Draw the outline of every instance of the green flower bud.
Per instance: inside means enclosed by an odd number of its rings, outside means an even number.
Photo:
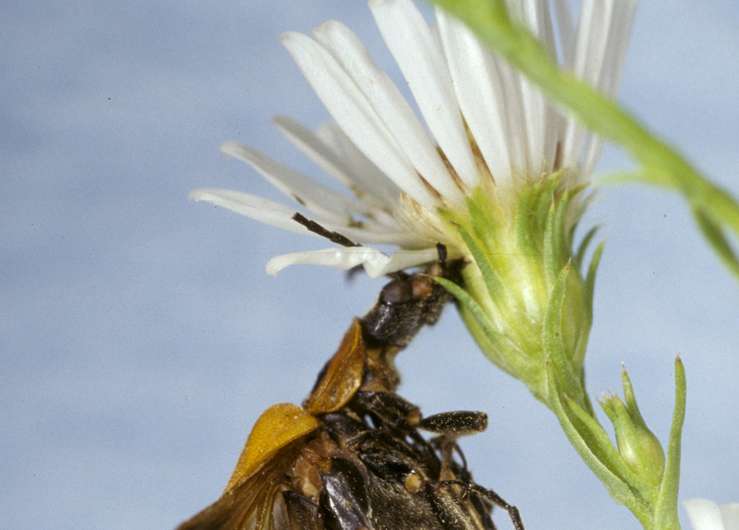
[[[665,457],[663,449],[658,439],[647,426],[639,410],[628,374],[624,369],[622,374],[624,390],[624,401],[613,395],[605,396],[601,401],[601,405],[613,424],[616,434],[616,439],[619,452],[630,469],[635,473],[648,485],[654,487],[658,486],[662,479],[665,463]]]

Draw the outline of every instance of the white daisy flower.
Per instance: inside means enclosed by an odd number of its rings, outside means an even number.
[[[719,505],[709,500],[703,499],[692,499],[684,502],[684,506],[687,512],[693,530],[739,530],[739,503],[735,503]]]
[[[267,271],[273,275],[292,264],[316,264],[348,269],[361,265],[374,277],[437,260],[442,244],[449,258],[464,258],[459,286],[447,285],[460,302],[460,314],[483,351],[498,366],[525,382],[536,396],[552,406],[552,386],[547,377],[547,360],[556,345],[567,357],[567,372],[584,387],[582,365],[592,318],[592,294],[597,252],[586,275],[582,273],[583,255],[593,232],[586,236],[577,252],[573,248],[573,233],[587,203],[582,192],[600,152],[601,141],[552,104],[503,59],[488,50],[465,25],[440,10],[435,11],[435,26],[429,25],[412,0],[370,0],[369,6],[385,42],[397,62],[420,111],[419,117],[393,81],[374,63],[356,35],[339,21],[328,21],[311,34],[287,33],[281,39],[335,122],[314,132],[286,118],[277,118],[277,126],[294,145],[352,193],[340,194],[250,149],[230,142],[222,150],[252,166],[281,192],[298,202],[303,211],[240,192],[214,189],[194,190],[193,199],[210,202],[280,228],[323,237],[335,243],[332,248],[277,256],[268,262]],[[566,0],[509,0],[510,13],[533,33],[563,68],[610,96],[614,96],[622,68],[636,0],[582,0],[578,21],[574,21]],[[377,244],[396,248],[389,256],[377,249]]]
[[[430,26],[411,0],[371,0],[369,5],[384,40],[399,65],[422,116],[418,117],[395,83],[374,63],[356,35],[339,21],[328,21],[309,34],[285,33],[281,39],[335,122],[314,132],[287,118],[277,118],[276,124],[286,138],[328,174],[348,188],[349,194],[338,193],[248,147],[227,142],[222,151],[247,163],[283,193],[296,201],[306,212],[245,193],[219,189],[197,189],[190,194],[194,200],[209,202],[282,229],[327,237],[337,244],[334,248],[276,256],[266,266],[270,275],[296,263],[320,264],[346,269],[362,264],[371,277],[437,260],[437,243],[445,244],[452,258],[470,254],[442,211],[462,210],[474,191],[481,189],[499,204],[511,200],[522,188],[556,173],[570,185],[586,181],[599,155],[601,142],[569,117],[563,117],[532,85],[486,47],[463,25],[440,10],[435,11],[436,26]],[[564,67],[609,95],[614,95],[619,79],[634,8],[633,0],[583,0],[578,21],[574,22],[566,0],[511,0],[511,11],[533,31]],[[371,245],[391,245],[397,249],[388,256]],[[568,215],[568,226],[576,222],[578,215]]]

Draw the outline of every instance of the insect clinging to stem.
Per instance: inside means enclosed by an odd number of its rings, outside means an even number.
[[[177,530],[493,530],[492,509],[496,505],[507,511],[516,530],[524,530],[519,511],[494,492],[475,484],[457,442],[458,437],[483,431],[488,424],[485,412],[458,411],[423,417],[419,408],[395,393],[400,379],[392,361],[424,325],[434,325],[450,297],[434,280],[434,276],[454,274],[455,264],[437,263],[418,274],[397,274],[383,287],[377,302],[365,316],[353,320],[340,345],[319,374],[316,383],[303,405],[279,404],[268,408],[255,423],[234,471],[220,499],[181,525]],[[422,430],[437,435],[429,440],[422,435]]]

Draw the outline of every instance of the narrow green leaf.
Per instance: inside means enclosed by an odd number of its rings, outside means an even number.
[[[672,183],[669,177],[662,173],[656,171],[640,170],[635,171],[621,171],[604,174],[599,176],[595,183],[599,185],[619,185],[646,182],[656,186],[668,189],[672,187]]]
[[[727,238],[723,230],[705,214],[702,210],[694,209],[693,214],[700,229],[703,235],[719,256],[730,271],[739,278],[739,258]]]
[[[682,431],[685,419],[687,392],[685,369],[679,356],[675,362],[675,403],[672,423],[669,440],[667,459],[663,479],[660,485],[654,512],[654,522],[653,529],[658,530],[679,530],[678,504]]]

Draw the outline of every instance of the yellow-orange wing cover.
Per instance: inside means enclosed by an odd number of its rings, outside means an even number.
[[[292,464],[303,446],[300,441],[319,427],[317,419],[300,407],[292,404],[277,404],[266,410],[254,425],[233,473],[223,494],[217,501],[181,525],[177,530],[269,530],[283,527],[274,520],[281,479]]]
[[[355,319],[344,337],[337,351],[327,363],[314,388],[310,395],[304,403],[305,409],[312,414],[324,414],[337,411],[349,402],[362,385],[365,369],[366,349],[359,320]]]
[[[269,408],[259,417],[252,430],[225,490],[228,491],[240,482],[251,475],[272,458],[284,447],[317,429],[319,425],[318,420],[299,406],[287,403],[273,405]]]

